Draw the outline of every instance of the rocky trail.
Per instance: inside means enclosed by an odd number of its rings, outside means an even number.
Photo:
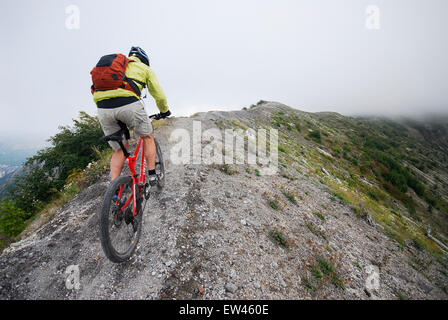
[[[170,162],[170,149],[176,143],[169,138],[175,128],[192,129],[193,120],[201,120],[203,128],[215,127],[216,118],[233,118],[232,112],[209,112],[190,118],[173,118],[155,131],[164,153],[166,165],[166,186],[164,190],[151,196],[145,210],[142,236],[135,254],[127,263],[113,264],[103,254],[98,236],[98,215],[103,195],[109,183],[107,175],[83,191],[57,212],[54,218],[32,235],[10,246],[0,255],[0,299],[396,299],[399,295],[415,299],[447,299],[447,295],[436,283],[447,283],[448,278],[437,271],[440,267],[436,262],[425,265],[425,273],[419,272],[408,263],[412,259],[429,261],[425,254],[409,248],[403,251],[389,238],[365,220],[357,218],[351,207],[333,198],[331,191],[311,175],[301,174],[294,180],[288,179],[287,175],[259,176],[241,166],[235,166],[237,171],[230,174],[213,165],[176,165]],[[79,288],[68,289],[66,283],[68,266],[79,267]],[[294,190],[296,203],[291,202],[281,191],[285,189]],[[266,198],[276,199],[281,208],[272,208]],[[373,289],[365,283],[369,277],[380,286]]]

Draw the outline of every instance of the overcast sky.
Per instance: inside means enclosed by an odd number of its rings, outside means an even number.
[[[96,108],[90,92],[90,71],[101,55],[119,52],[127,54],[132,45],[140,45],[150,54],[151,64],[167,96],[173,115],[189,115],[197,111],[241,109],[262,99],[278,101],[304,111],[334,111],[347,115],[359,114],[416,115],[446,111],[448,107],[448,0],[258,0],[160,0],[156,1],[80,0],[1,0],[0,5],[1,72],[0,83],[0,137],[22,135],[41,141],[56,133],[58,125],[67,125],[82,110],[96,115]],[[65,11],[68,5],[76,5],[80,12],[79,29],[68,29],[71,15]],[[157,112],[153,99],[147,101],[148,114]],[[368,4],[379,8],[379,16],[366,11]],[[380,29],[367,29],[366,20],[371,28],[373,24]]]

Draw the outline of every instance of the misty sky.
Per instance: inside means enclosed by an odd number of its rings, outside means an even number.
[[[58,125],[68,125],[81,109],[96,115],[96,107],[92,100],[90,71],[101,55],[119,52],[127,54],[132,45],[140,45],[150,54],[151,64],[167,96],[173,115],[189,115],[197,111],[241,109],[262,99],[278,101],[304,111],[334,111],[347,115],[362,114],[411,115],[444,112],[448,109],[448,0],[225,0],[161,0],[157,1],[73,0],[1,0],[0,5],[1,73],[0,82],[0,137],[4,140],[11,135],[41,142],[57,132]],[[80,29],[66,29],[66,6],[77,5],[80,10]],[[380,30],[366,29],[367,5],[376,5],[380,11]],[[147,100],[148,114],[158,112],[152,99]]]

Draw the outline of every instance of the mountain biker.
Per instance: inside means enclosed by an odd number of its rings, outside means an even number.
[[[168,106],[166,97],[158,82],[155,74],[150,67],[149,58],[145,51],[139,47],[132,47],[128,55],[130,61],[125,68],[125,80],[131,85],[133,90],[129,90],[129,86],[126,87],[122,84],[117,88],[109,90],[98,90],[92,85],[93,98],[98,107],[98,118],[103,131],[106,136],[114,133],[120,130],[118,120],[125,124],[143,139],[145,157],[149,170],[148,175],[150,184],[155,186],[156,182],[155,162],[156,150],[153,134],[153,127],[144,108],[144,104],[140,99],[141,92],[146,85],[149,92],[155,100],[160,113],[156,119],[167,118],[171,113]],[[110,175],[111,181],[120,176],[122,170],[124,165],[125,157],[118,143],[114,141],[109,141],[109,145],[113,148],[114,152],[111,158],[110,167]],[[129,149],[129,143],[125,140],[125,148]]]

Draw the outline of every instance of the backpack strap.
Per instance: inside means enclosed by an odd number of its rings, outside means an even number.
[[[146,83],[143,82],[132,78],[130,78],[125,75],[124,76],[123,80],[127,82],[128,82],[132,89],[137,92],[140,97],[141,93],[141,92],[138,87],[135,83],[137,83],[141,85],[143,90],[146,86]],[[128,59],[128,64],[134,62],[136,61]]]
[[[142,90],[143,89],[146,87],[146,83],[140,81],[135,79],[130,78],[125,75],[123,78],[124,82],[125,80],[137,94],[140,98],[140,96],[142,93],[140,89],[138,87],[136,83],[136,82],[142,86]]]
[[[129,78],[128,79],[138,83],[138,84],[142,85],[143,89],[144,88],[146,87],[146,83],[143,82],[135,79]]]
[[[128,78],[125,74],[122,79],[122,80],[127,82],[135,93],[140,97],[141,93],[141,91],[136,84],[137,80],[130,78]],[[124,83],[120,86],[123,88],[125,87]],[[139,83],[141,84],[142,83],[138,81],[138,83]]]

